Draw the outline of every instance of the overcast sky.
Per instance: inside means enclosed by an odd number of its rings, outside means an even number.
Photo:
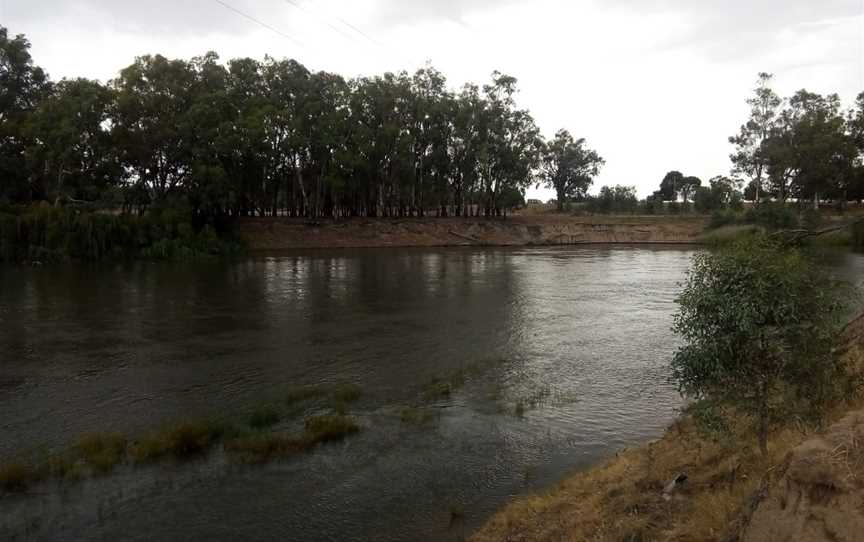
[[[822,93],[838,92],[847,105],[864,86],[864,0],[437,0],[0,0],[0,23],[13,34],[25,33],[31,41],[33,58],[55,78],[83,76],[108,81],[138,55],[152,53],[187,58],[215,49],[224,60],[240,56],[294,57],[311,69],[334,71],[346,76],[369,75],[404,69],[413,70],[429,61],[445,74],[454,89],[467,81],[484,83],[496,69],[519,78],[519,104],[532,112],[546,137],[562,127],[587,140],[608,162],[595,184],[635,184],[643,197],[655,189],[666,171],[674,169],[706,179],[729,171],[727,139],[747,117],[746,99],[760,70],[775,73],[777,91],[785,96],[800,88]],[[550,192],[530,190],[529,196],[550,197]]]

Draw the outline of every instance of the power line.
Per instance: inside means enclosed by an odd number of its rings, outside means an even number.
[[[303,43],[292,36],[283,32],[276,28],[246,13],[235,8],[222,0],[214,0],[214,1],[233,12],[287,39],[288,39],[298,45],[303,46],[305,45]]]
[[[377,46],[384,47],[382,44],[354,25],[337,15],[332,15],[332,17],[347,27]],[[288,3],[296,8],[320,17],[321,16],[311,11],[295,0],[284,0]],[[330,28],[344,36],[354,39],[354,36],[346,33],[338,27],[326,21],[324,21]]]
[[[327,21],[321,21],[333,30],[337,32],[341,35],[350,39],[356,39],[355,36],[346,33],[339,28],[332,24]],[[286,0],[284,1],[297,9],[320,18],[318,15],[312,12],[300,4],[292,0]]]

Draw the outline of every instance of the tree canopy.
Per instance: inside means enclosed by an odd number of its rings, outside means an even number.
[[[584,137],[575,141],[568,131],[562,129],[556,133],[555,138],[546,144],[543,153],[541,166],[542,170],[541,176],[543,187],[556,190],[557,198],[557,206],[559,211],[563,210],[565,203],[570,200],[584,198],[593,181],[593,177],[598,174],[605,161],[596,151],[586,148]]]
[[[583,193],[604,161],[564,131],[547,146],[529,112],[517,105],[517,79],[496,71],[485,85],[468,84],[456,91],[448,88],[445,77],[430,65],[416,71],[346,79],[334,73],[312,71],[295,60],[237,58],[224,63],[212,52],[188,60],[142,55],[106,85],[85,79],[63,80],[53,85],[31,59],[25,37],[8,38],[6,28],[0,28],[0,135],[2,141],[0,202],[85,201],[137,211],[179,202],[199,217],[284,215],[309,217],[463,215],[498,216],[524,200],[524,190],[535,183],[542,164],[545,181],[558,183],[567,198]]]
[[[783,100],[770,87],[772,74],[760,73],[754,95],[747,102],[751,107],[750,117],[735,136],[729,137],[736,150],[730,157],[733,163],[732,175],[740,175],[749,180],[744,195],[758,204],[762,199],[771,198],[784,202],[791,198],[800,201],[810,200],[816,208],[822,199],[841,201],[864,199],[864,138],[861,134],[864,115],[864,93],[859,94],[852,110],[844,111],[839,96],[835,94],[824,96],[803,89]]]
[[[675,354],[672,362],[673,378],[686,395],[736,409],[754,418],[761,450],[766,451],[769,426],[780,414],[788,412],[788,405],[804,403],[815,408],[837,390],[842,367],[831,349],[842,306],[836,290],[805,254],[762,236],[716,251],[699,253],[695,256],[683,291],[678,298],[679,310],[674,319],[674,330],[684,338],[684,344]],[[787,401],[794,394],[796,401]]]

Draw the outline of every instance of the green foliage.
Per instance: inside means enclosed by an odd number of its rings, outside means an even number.
[[[597,152],[586,147],[584,137],[575,141],[568,131],[562,129],[556,133],[555,138],[547,143],[543,151],[543,157],[541,163],[542,174],[541,181],[545,187],[556,191],[558,211],[562,211],[567,201],[583,199],[586,195],[588,189],[593,182],[593,177],[598,174],[605,161]]]
[[[0,78],[0,139],[0,178],[5,179],[0,201],[25,203],[36,200],[85,202],[140,212],[179,197],[190,204],[191,217],[230,217],[286,214],[292,216],[422,216],[427,213],[498,216],[521,205],[525,189],[533,183],[544,145],[531,114],[516,105],[517,79],[495,71],[486,86],[467,85],[458,93],[448,89],[443,75],[433,68],[346,80],[335,73],[312,72],[295,60],[237,58],[224,65],[213,51],[189,60],[141,55],[107,86],[83,79],[65,80],[52,87],[30,58],[28,42],[22,36],[9,40],[5,28],[0,27],[0,49],[3,71],[16,77]],[[186,257],[184,248],[166,240],[148,252],[155,257]],[[6,122],[6,112],[14,113],[14,122]]]
[[[207,225],[196,232],[182,211],[156,209],[142,217],[125,214],[114,214],[82,211],[72,208],[41,204],[0,213],[0,261],[13,262],[28,261],[55,262],[71,260],[95,261],[104,259],[137,257],[161,260],[188,260],[220,255],[228,255],[240,252],[241,244],[228,238],[220,239],[211,226]]]
[[[799,223],[797,214],[794,209],[782,203],[779,202],[775,203],[765,203],[748,209],[744,215],[743,220],[744,223],[761,226],[769,230],[792,229],[798,227]]]
[[[607,214],[612,213],[631,214],[636,212],[639,208],[639,201],[637,197],[635,187],[617,185],[613,187],[603,186],[597,196],[588,196],[586,200],[586,209],[590,212]]]
[[[730,428],[724,406],[708,399],[703,399],[692,402],[687,408],[685,412],[692,417],[699,432],[706,436],[716,440],[725,436],[730,432]]]
[[[762,236],[756,236],[715,252],[702,252],[694,257],[684,290],[678,298],[679,310],[674,319],[674,329],[686,342],[675,354],[672,364],[673,379],[685,395],[732,407],[755,418],[761,449],[765,451],[769,424],[787,411],[783,405],[806,404],[814,413],[829,399],[845,371],[831,349],[842,308],[835,286],[798,250],[784,247]]]

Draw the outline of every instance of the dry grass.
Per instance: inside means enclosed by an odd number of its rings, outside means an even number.
[[[144,462],[158,460],[165,457],[172,457],[176,459],[188,459],[202,454],[208,450],[224,432],[224,428],[220,424],[206,421],[183,422],[168,426],[142,439],[131,448],[130,452],[132,457],[138,462]]]
[[[701,433],[691,418],[683,418],[671,426],[658,441],[619,453],[613,458],[588,470],[575,473],[547,492],[518,498],[493,516],[471,539],[475,541],[571,540],[576,541],[667,540],[686,541],[722,540],[743,530],[757,504],[765,495],[766,489],[784,473],[790,452],[811,436],[792,423],[777,429],[770,435],[768,456],[760,455],[749,424],[741,421],[731,427],[729,434],[715,440]],[[860,477],[864,464],[864,444],[854,437],[856,431],[849,431],[850,436],[832,449],[832,461],[841,466],[847,477]],[[844,358],[854,373],[864,367],[864,318],[846,329],[846,342],[842,348]],[[863,407],[860,398],[854,402],[837,405],[826,417],[832,423],[840,419],[850,410]],[[686,473],[689,479],[667,499],[662,490],[678,473]]]
[[[791,430],[782,430],[772,435],[769,456],[761,457],[751,435],[738,428],[740,432],[722,441],[713,441],[700,434],[690,419],[675,423],[660,440],[642,447],[625,451],[601,465],[571,476],[547,493],[520,498],[499,512],[473,538],[478,541],[496,540],[715,540],[720,538],[735,521],[741,508],[750,496],[757,492],[764,477],[783,460],[788,451],[805,439],[807,435]],[[662,489],[680,473],[686,473],[689,479],[667,499]]]
[[[74,452],[86,463],[96,471],[102,473],[110,472],[115,466],[123,461],[126,455],[127,441],[125,436],[114,433],[97,433],[81,437],[75,443],[73,447]],[[69,478],[70,473],[68,469],[62,475]]]
[[[346,416],[345,415],[329,415],[315,416],[308,418],[305,422],[305,433],[303,438],[309,447],[318,443],[341,440],[349,435],[359,431],[360,427],[353,418]]]
[[[242,436],[226,440],[224,446],[226,451],[231,455],[232,459],[246,463],[260,463],[270,461],[304,451],[304,444],[302,440],[277,433],[260,433],[251,435]]]

